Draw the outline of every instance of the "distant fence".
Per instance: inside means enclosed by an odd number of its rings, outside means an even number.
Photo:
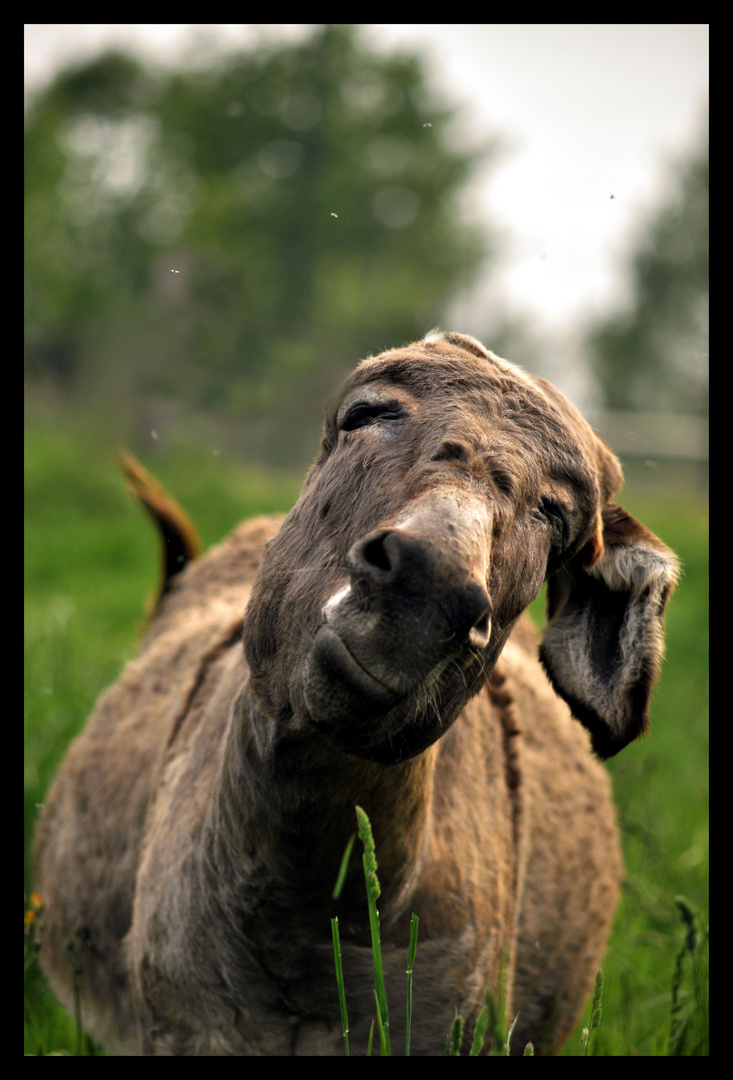
[[[594,415],[587,413],[588,421],[621,457],[651,458],[672,458],[692,462],[707,463],[709,456],[709,440],[708,423],[706,419],[692,415],[634,412],[599,412]]]

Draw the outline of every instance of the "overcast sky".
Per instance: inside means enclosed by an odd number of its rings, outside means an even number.
[[[477,212],[502,229],[506,248],[502,265],[464,308],[462,329],[478,333],[485,322],[480,308],[531,313],[540,329],[563,332],[577,320],[623,300],[623,259],[629,250],[641,215],[664,197],[669,163],[693,149],[706,115],[708,79],[708,28],[706,24],[372,24],[365,29],[374,46],[386,49],[405,48],[425,53],[435,86],[464,109],[467,137],[503,136],[507,146],[502,160],[477,181],[472,198]],[[193,33],[206,30],[231,47],[248,42],[264,28],[243,24],[30,24],[25,27],[26,87],[39,86],[70,60],[91,55],[110,45],[131,47],[159,61],[176,61]],[[268,35],[296,38],[309,31],[307,25],[267,25]]]

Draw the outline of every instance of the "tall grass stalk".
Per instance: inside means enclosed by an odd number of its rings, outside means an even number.
[[[358,833],[364,848],[363,861],[369,913],[375,986],[374,990],[377,1028],[379,1032],[382,1055],[391,1055],[391,1049],[386,988],[383,971],[379,914],[376,903],[381,891],[377,875],[377,866],[373,836],[368,816],[362,808],[356,807]],[[338,918],[334,917],[331,921],[335,968],[339,999],[345,1054],[349,1056],[349,1027],[342,962]],[[413,913],[411,917],[406,976],[406,1019],[405,1052],[409,1057],[412,1014],[412,979],[417,947],[419,918]],[[350,838],[342,858],[336,884],[332,895],[334,899],[338,899],[342,891],[356,834]],[[374,1027],[373,1021],[369,1035],[367,1055],[371,1055]]]
[[[412,980],[414,963],[416,954],[419,919],[415,913],[412,912],[410,928],[410,940],[408,949],[406,1001],[406,1031],[405,1052],[406,1056],[410,1056],[410,1049],[412,1014]]]
[[[357,805],[356,810],[359,836],[364,847],[363,864],[366,884],[375,980],[375,995],[377,1006],[377,1021],[379,1029],[382,1055],[391,1055],[388,1008],[382,960],[379,914],[376,903],[381,891],[377,875],[377,865],[374,841],[369,818],[363,809]]]
[[[482,1050],[486,1032],[489,1026],[490,1014],[489,1005],[485,1004],[481,1010],[477,1019],[474,1031],[472,1046],[469,1052],[469,1056],[478,1056]]]
[[[464,1026],[463,1019],[456,1010],[455,1015],[449,1036],[446,1056],[460,1056]]]
[[[603,970],[599,968],[596,976],[594,990],[591,1005],[591,1015],[588,1027],[583,1029],[581,1037],[581,1048],[584,1056],[588,1057],[592,1033],[596,1029],[600,1027],[602,1019],[602,1003],[604,987],[604,979]]]

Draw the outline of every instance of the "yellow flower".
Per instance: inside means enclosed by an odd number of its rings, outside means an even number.
[[[29,898],[29,906],[24,915],[24,925],[26,929],[30,929],[35,921],[37,915],[44,906],[44,902],[43,898],[40,894],[33,892]]]

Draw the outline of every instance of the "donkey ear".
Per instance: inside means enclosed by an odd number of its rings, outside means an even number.
[[[539,655],[556,692],[567,701],[575,717],[589,729],[596,754],[610,758],[648,728],[648,707],[653,684],[662,661],[664,610],[679,573],[675,555],[648,530],[614,502],[606,504],[597,533],[574,559],[548,578],[548,623]]]

